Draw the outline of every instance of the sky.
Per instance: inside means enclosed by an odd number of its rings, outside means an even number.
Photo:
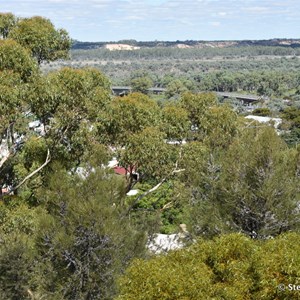
[[[63,28],[67,30],[71,38],[80,41],[98,42],[103,41],[117,41],[127,39],[134,39],[140,41],[152,41],[157,40],[161,41],[208,40],[230,40],[288,38],[300,38],[300,0],[0,0],[0,12],[10,12],[19,17],[42,16],[51,20],[56,28]]]

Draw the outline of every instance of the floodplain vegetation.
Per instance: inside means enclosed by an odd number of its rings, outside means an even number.
[[[50,20],[39,17],[20,19],[9,13],[1,13],[0,18],[0,234],[0,299],[71,299],[133,299],[300,299],[299,205],[300,201],[300,140],[299,78],[297,49],[282,48],[250,49],[247,58],[229,61],[187,62],[181,57],[201,52],[192,49],[160,50],[153,49],[111,53],[93,49],[97,55],[132,56],[130,64],[116,64],[118,75],[111,79],[107,67],[92,66],[68,65],[68,58],[83,54],[70,51],[72,41],[65,30],[55,28]],[[282,118],[279,128],[244,118],[248,108],[235,99],[219,100],[214,91],[236,91],[264,96],[252,114]],[[158,233],[179,233],[179,224],[186,224],[183,240],[185,248],[158,255],[147,250],[147,241]],[[133,92],[122,97],[113,95],[111,89],[112,82],[132,85]],[[251,58],[251,53],[270,53],[276,50],[274,59]],[[159,95],[148,94],[150,85],[165,87],[166,91]],[[118,174],[108,165],[114,157],[124,174]],[[178,63],[164,57],[166,51],[178,55]],[[152,68],[167,66],[152,72],[147,57],[158,62]],[[229,48],[221,51],[243,55],[243,49],[233,50]],[[175,73],[168,73],[167,62],[174,66]],[[135,196],[126,195],[131,190],[138,190]],[[294,57],[285,57],[290,50]]]

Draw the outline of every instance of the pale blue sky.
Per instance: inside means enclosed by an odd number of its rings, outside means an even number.
[[[191,0],[84,0],[0,0],[0,12],[10,12],[21,17],[27,17],[39,15],[50,19],[57,28],[63,28],[67,30],[72,38],[82,41],[117,41],[123,39],[135,39],[140,41],[159,40],[231,40],[254,39],[287,38],[300,38],[300,0]]]

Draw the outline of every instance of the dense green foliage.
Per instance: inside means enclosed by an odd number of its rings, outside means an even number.
[[[3,39],[7,38],[8,35],[10,31],[15,25],[17,21],[17,18],[11,13],[0,13],[0,32],[1,36]]]
[[[245,129],[241,136],[235,139],[224,154],[204,153],[203,161],[195,169],[199,172],[191,174],[188,179],[192,184],[193,196],[193,202],[191,210],[192,222],[197,233],[209,236],[213,234],[234,231],[240,231],[255,237],[273,236],[287,230],[297,230],[299,226],[298,212],[299,190],[299,180],[298,176],[299,172],[299,151],[287,147],[271,128],[264,128],[256,130]]]
[[[99,69],[112,79],[114,85],[130,85],[133,77],[137,80],[135,74],[142,74],[144,85],[150,78],[153,84],[168,88],[168,97],[173,96],[176,90],[183,91],[189,90],[194,91],[245,91],[262,95],[276,97],[293,97],[297,95],[299,79],[299,48],[285,47],[240,46],[240,47],[182,49],[174,48],[144,48],[133,51],[110,51],[106,49],[76,50],[71,51],[71,61],[62,63],[64,65],[71,65],[76,67],[91,66]],[[44,66],[46,70],[59,67],[60,63]]]
[[[42,72],[41,63],[67,57],[70,41],[65,30],[56,30],[50,21],[40,17],[19,19],[10,14],[0,14],[0,117],[0,299],[7,299],[136,299],[207,299],[207,295],[217,299],[288,299],[274,288],[277,284],[297,284],[298,272],[297,248],[294,256],[287,250],[298,237],[299,225],[300,176],[299,89],[298,57],[290,58],[262,59],[262,55],[291,55],[289,48],[256,48],[228,50],[206,49],[146,49],[136,52],[96,52],[104,58],[115,58],[125,71],[122,83],[132,85],[132,92],[121,97],[113,95],[107,73],[90,64],[84,68],[73,67],[62,60],[51,72]],[[177,233],[187,226],[184,242],[201,241],[191,248],[152,260],[145,260],[150,254],[146,245],[157,233]],[[242,114],[251,109],[236,99],[218,99],[214,91],[237,91],[257,94],[263,96],[253,113],[257,115],[282,117],[283,121],[276,131],[271,124],[245,119]],[[134,258],[138,257],[121,281],[121,294],[118,296],[117,281]],[[166,87],[164,94],[152,95],[147,89],[154,85]],[[210,56],[209,62],[191,60]],[[288,259],[294,262],[286,269],[283,265]],[[276,261],[275,256],[285,251],[286,255]],[[170,73],[166,67],[170,62],[175,71]],[[253,61],[247,56],[254,54],[261,56]],[[113,158],[117,160],[117,168],[110,167]],[[191,61],[173,63],[188,56]],[[289,100],[276,99],[275,96],[288,96]],[[139,54],[141,65],[133,63]],[[223,63],[214,59],[221,54]],[[232,59],[225,68],[227,55]],[[120,61],[125,58],[131,60],[129,64]],[[225,235],[239,232],[245,235]],[[250,241],[246,236],[262,241]],[[268,262],[268,272],[262,271]],[[244,56],[236,61],[236,55]]]
[[[16,41],[7,39],[0,41],[0,71],[8,70],[12,72],[20,75],[23,81],[28,81],[31,76],[37,72],[37,68],[36,64],[34,60],[31,56],[29,51],[21,46]]]
[[[85,180],[69,175],[64,171],[56,171],[49,180],[46,190],[42,189],[37,191],[39,199],[42,203],[38,208],[32,208],[20,203],[1,208],[1,225],[0,230],[2,238],[0,249],[1,286],[4,299],[27,299],[28,294],[54,299],[109,299],[115,292],[115,277],[124,269],[131,258],[139,255],[143,252],[144,236],[130,225],[127,218],[123,218],[123,182],[119,179],[98,169]],[[14,264],[9,263],[10,259]]]
[[[299,234],[285,234],[276,239],[260,242],[252,240],[240,234],[231,234],[212,240],[201,240],[191,247],[147,260],[134,260],[120,281],[120,295],[117,300],[150,299],[178,300],[188,299],[193,300],[208,299],[300,299],[299,291],[296,286],[299,285],[299,269],[300,265],[299,256]]]
[[[24,47],[29,49],[39,64],[44,61],[52,61],[61,58],[67,58],[69,49],[71,45],[71,41],[66,31],[62,29],[56,30],[50,20],[38,16],[25,19],[20,19],[14,24],[11,20],[9,24],[1,25],[5,28],[4,34],[2,32],[3,38],[7,37],[16,40]]]

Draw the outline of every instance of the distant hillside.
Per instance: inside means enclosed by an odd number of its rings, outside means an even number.
[[[132,47],[136,47],[135,49],[143,48],[166,47],[189,48],[222,48],[226,47],[257,46],[271,46],[294,47],[300,47],[300,39],[271,39],[267,40],[252,40],[230,41],[198,41],[194,40],[178,41],[145,41],[127,40],[123,40],[115,42],[86,42],[74,41],[71,49],[94,49],[107,47],[107,45],[119,45],[117,44],[127,45]],[[126,49],[126,47],[123,48]]]

